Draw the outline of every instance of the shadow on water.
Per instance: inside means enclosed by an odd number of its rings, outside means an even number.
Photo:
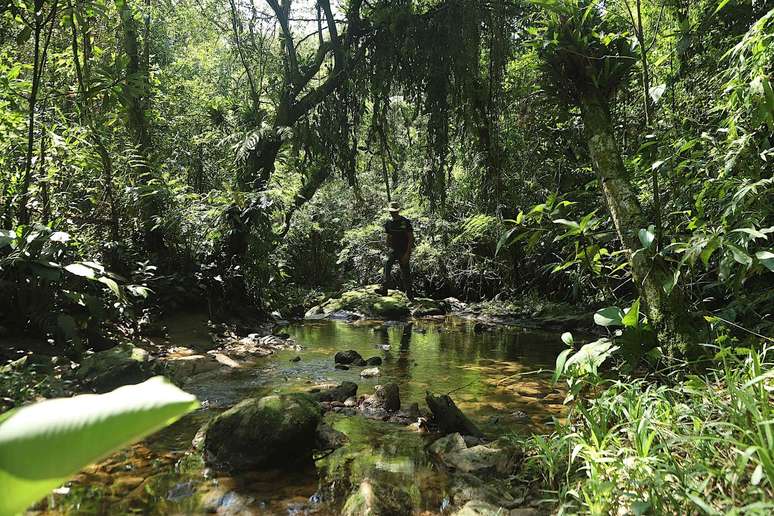
[[[244,397],[308,390],[315,384],[355,381],[359,386],[358,395],[372,394],[375,384],[398,383],[403,407],[417,401],[422,408],[426,392],[450,393],[459,407],[489,435],[550,431],[552,417],[563,416],[563,393],[550,385],[550,371],[562,346],[558,335],[512,328],[476,333],[471,323],[454,317],[439,321],[419,321],[407,324],[364,321],[351,324],[327,321],[306,322],[289,326],[288,331],[304,351],[282,351],[224,375],[194,377],[183,387],[197,395],[206,407],[147,439],[84,470],[75,479],[36,507],[46,514],[207,514],[338,514],[347,495],[365,478],[394,485],[409,493],[416,512],[438,513],[448,490],[446,475],[432,464],[424,450],[432,438],[401,426],[362,418],[327,414],[327,422],[347,435],[350,443],[324,458],[294,472],[265,472],[228,477],[215,476],[190,449],[191,438],[206,420]],[[333,368],[333,354],[345,349],[354,349],[366,358],[377,356],[383,360],[378,378],[361,378],[358,366],[345,371]],[[189,338],[202,338],[196,333],[175,332],[173,345],[186,346]],[[298,354],[301,361],[289,361]]]

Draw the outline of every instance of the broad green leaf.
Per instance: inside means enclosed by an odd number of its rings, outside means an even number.
[[[701,260],[705,267],[705,269],[708,267],[710,259],[715,250],[719,248],[721,244],[721,240],[716,237],[712,237],[706,244],[700,255]]]
[[[503,234],[498,241],[496,247],[495,256],[497,256],[502,248],[511,245],[509,241],[517,230],[519,226],[517,226],[510,229]]]
[[[730,233],[739,232],[745,233],[749,235],[754,239],[762,238],[765,239],[767,238],[766,234],[759,231],[754,228],[741,228],[730,231],[732,232]]]
[[[120,300],[124,300],[124,295],[116,281],[113,280],[105,276],[98,277],[98,281],[108,286],[115,296]]]
[[[654,228],[653,224],[647,229],[640,229],[638,235],[641,243],[644,249],[649,249],[655,239]]]
[[[564,332],[561,336],[561,340],[568,346],[573,346],[574,342],[573,336],[571,332]]]
[[[638,297],[633,303],[626,313],[626,315],[622,318],[622,322],[625,327],[636,328],[639,322],[639,314],[640,300]]]
[[[755,253],[756,258],[770,271],[774,272],[774,253],[767,251],[759,251]]]
[[[595,324],[606,327],[611,326],[621,326],[624,315],[621,309],[614,306],[599,309],[594,315],[594,320]]]
[[[733,258],[736,262],[747,266],[751,265],[753,261],[751,257],[744,251],[738,247],[727,243],[727,247],[731,249]]]
[[[96,274],[94,269],[85,265],[81,263],[73,263],[63,268],[72,274],[90,279],[95,279]]]
[[[578,365],[587,371],[592,372],[596,372],[597,368],[609,357],[612,352],[618,349],[610,339],[603,338],[585,345],[576,353],[567,360],[564,366],[567,369],[574,365]]]
[[[567,226],[573,229],[580,229],[580,226],[578,222],[565,219],[556,219],[552,221],[556,224],[559,224]]]
[[[557,356],[554,374],[552,380],[553,383],[556,383],[563,373],[565,368],[568,355],[574,350],[571,348],[568,349],[564,350]]]
[[[20,512],[58,486],[85,466],[98,460],[116,450],[170,424],[186,413],[199,407],[195,397],[179,389],[160,376],[140,384],[121,387],[109,393],[100,395],[90,394],[44,401],[20,408],[0,423],[0,515],[12,515]]]

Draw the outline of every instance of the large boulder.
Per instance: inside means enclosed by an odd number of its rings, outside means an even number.
[[[377,293],[378,285],[372,285],[365,287],[345,292],[340,297],[330,299],[310,309],[306,314],[306,318],[331,318],[343,312],[349,314],[362,314],[371,318],[394,319],[401,319],[409,316],[411,311],[409,299],[402,292],[391,290],[384,296]]]
[[[258,399],[247,399],[218,416],[207,425],[204,441],[204,457],[207,464],[221,471],[231,472],[288,467],[310,459],[315,445],[317,427],[320,422],[322,410],[318,403],[304,394],[271,395]]]
[[[76,378],[82,382],[89,385],[97,392],[101,393],[110,391],[120,386],[140,383],[149,378],[154,374],[149,354],[143,349],[127,344],[123,344],[104,351],[94,353],[84,358],[75,374]]]

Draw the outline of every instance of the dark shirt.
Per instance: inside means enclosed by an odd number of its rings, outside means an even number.
[[[394,251],[404,252],[408,249],[409,243],[409,234],[414,231],[410,220],[400,215],[397,219],[390,218],[385,222],[384,227],[385,232],[391,236],[391,246]]]

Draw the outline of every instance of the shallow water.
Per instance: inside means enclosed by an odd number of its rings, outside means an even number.
[[[70,483],[39,505],[38,509],[51,514],[191,514],[213,512],[225,514],[338,514],[348,493],[364,478],[397,486],[409,493],[417,513],[436,514],[447,503],[449,492],[447,475],[430,460],[424,450],[432,437],[401,426],[362,418],[328,414],[326,420],[349,437],[350,443],[330,455],[294,472],[264,472],[234,477],[218,477],[204,467],[198,455],[189,452],[192,437],[206,419],[247,396],[310,390],[314,385],[349,380],[359,384],[358,395],[371,394],[376,384],[394,382],[399,386],[403,407],[415,401],[423,408],[425,392],[450,393],[457,404],[488,436],[549,431],[552,418],[563,415],[562,393],[550,386],[549,377],[556,356],[563,347],[558,335],[511,328],[476,334],[470,322],[455,318],[407,324],[317,321],[291,325],[286,329],[304,350],[281,352],[227,373],[195,378],[183,388],[199,396],[204,408],[142,442],[84,470]],[[380,377],[361,379],[359,366],[346,371],[333,369],[333,354],[345,349],[355,349],[364,357],[381,356]],[[170,327],[170,346],[189,346],[187,339],[200,339],[198,328],[187,333]],[[299,355],[299,362],[289,360]]]

